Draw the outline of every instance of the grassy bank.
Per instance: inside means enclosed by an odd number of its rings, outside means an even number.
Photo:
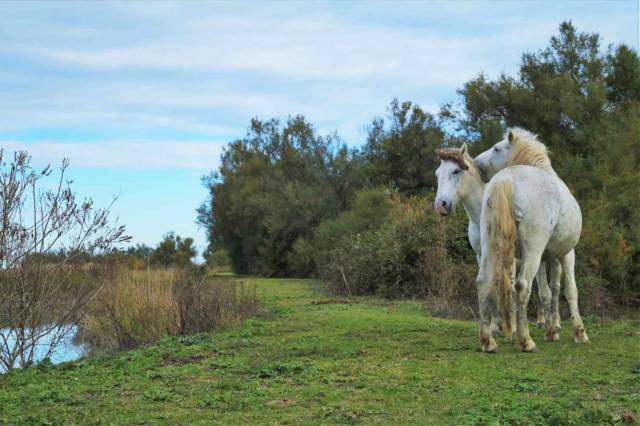
[[[430,318],[419,303],[383,301],[369,298],[331,299],[314,292],[311,281],[250,279],[255,285],[268,317],[215,333],[165,339],[156,345],[114,355],[97,357],[66,364],[16,371],[0,377],[0,424],[55,424],[59,423],[102,424],[256,424],[488,424],[492,423],[541,424],[583,424],[637,422],[640,417],[640,322],[612,322],[591,318],[585,323],[593,343],[577,347],[570,337],[570,324],[565,323],[560,343],[543,342],[541,331],[532,331],[542,351],[537,354],[519,354],[501,339],[502,353],[492,356],[478,353],[477,323]]]

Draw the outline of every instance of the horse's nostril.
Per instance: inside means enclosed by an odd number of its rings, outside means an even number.
[[[441,203],[442,206],[445,207],[446,207],[446,203],[447,205],[446,201],[443,200]]]

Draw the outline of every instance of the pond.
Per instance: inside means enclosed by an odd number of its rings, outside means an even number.
[[[51,362],[54,364],[71,361],[78,359],[86,353],[86,349],[84,345],[74,342],[74,338],[79,328],[75,326],[70,329],[67,337],[64,339],[50,358]],[[39,347],[36,351],[35,362],[43,361],[42,360],[46,351],[46,349],[51,341],[52,336],[48,336],[43,338]],[[6,337],[10,348],[15,344],[15,335],[7,329],[0,329],[0,336]],[[4,372],[4,367],[0,365],[0,373]],[[16,362],[16,367],[18,367]]]

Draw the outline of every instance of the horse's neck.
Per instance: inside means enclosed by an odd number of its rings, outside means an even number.
[[[485,183],[479,178],[474,177],[473,182],[468,193],[461,199],[464,208],[470,220],[471,221],[478,225],[480,224],[482,205]]]

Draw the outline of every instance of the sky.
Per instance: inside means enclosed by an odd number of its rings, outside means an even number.
[[[383,114],[392,98],[412,101],[435,113],[443,103],[456,100],[456,90],[481,71],[494,78],[501,73],[516,74],[522,52],[543,49],[562,21],[570,19],[579,30],[601,33],[603,45],[625,43],[637,50],[639,42],[639,1],[493,1],[331,2],[135,2],[2,2],[0,16],[0,147],[6,152],[27,149],[36,165],[57,164],[65,157],[70,159],[69,175],[77,192],[104,206],[117,196],[112,213],[133,237],[132,243],[155,245],[167,231],[194,237],[200,250],[206,246],[205,233],[195,224],[195,209],[208,197],[199,180],[217,167],[224,144],[245,135],[250,118],[282,118],[303,113],[322,134],[336,132],[352,147],[364,142],[364,125]]]

